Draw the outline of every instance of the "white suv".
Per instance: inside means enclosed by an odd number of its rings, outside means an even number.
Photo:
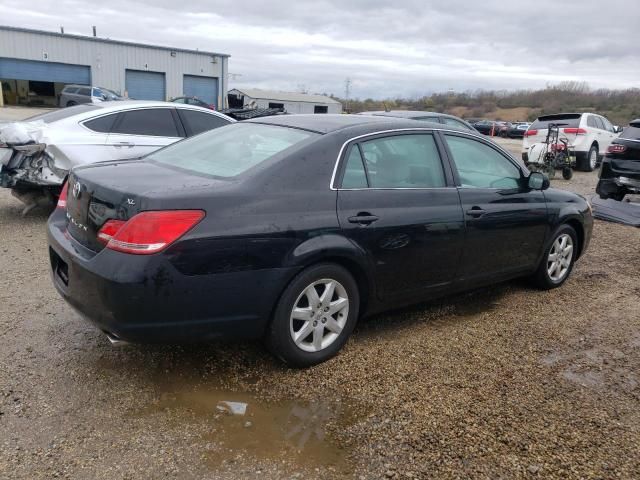
[[[597,168],[612,141],[617,138],[621,130],[610,123],[605,117],[590,113],[571,113],[567,114],[558,114],[541,116],[529,127],[523,139],[522,154],[523,161],[528,162],[528,153],[532,144],[544,142],[546,138],[549,124],[558,124],[560,128],[560,135],[569,139],[569,148],[575,151],[577,164],[577,169],[584,171],[592,171]]]

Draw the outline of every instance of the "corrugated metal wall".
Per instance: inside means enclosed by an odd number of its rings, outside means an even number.
[[[73,37],[66,35],[18,31],[0,28],[0,57],[41,61],[45,59],[50,62],[91,66],[91,83],[125,93],[125,69],[165,73],[167,98],[183,95],[183,78],[184,74],[219,78],[218,105],[226,98],[227,80],[222,73],[227,71],[227,57],[217,57],[215,64],[211,55],[178,51],[172,57],[170,50],[149,47],[103,42]]]
[[[257,108],[269,108],[269,103],[280,103],[284,104],[285,112],[292,114],[314,114],[314,107],[317,105],[328,106],[327,113],[332,114],[338,114],[342,112],[342,108],[340,104],[335,104],[331,103],[327,104],[317,103],[295,102],[285,102],[277,100],[271,100],[257,99],[255,100]],[[247,105],[252,99],[245,97],[245,105]]]

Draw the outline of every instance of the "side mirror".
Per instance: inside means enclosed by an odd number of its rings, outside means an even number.
[[[550,186],[550,182],[549,178],[545,175],[539,172],[532,172],[528,178],[528,187],[533,190],[547,190]]]
[[[623,131],[623,127],[619,126],[615,125],[617,126],[614,126],[614,133],[621,133]]]

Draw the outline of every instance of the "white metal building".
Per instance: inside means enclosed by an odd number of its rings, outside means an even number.
[[[282,108],[286,113],[295,114],[300,114],[327,113],[334,114],[342,112],[342,106],[340,102],[327,96],[322,95],[299,93],[270,91],[258,89],[242,88],[229,89],[228,98],[229,107],[241,108],[246,107],[269,108]]]
[[[222,107],[226,99],[228,63],[228,54],[141,44],[95,37],[0,26],[0,80],[5,104],[45,105],[55,105],[57,97],[65,84],[80,84],[106,88],[135,99],[148,100],[165,100],[182,95],[195,96],[211,104]]]

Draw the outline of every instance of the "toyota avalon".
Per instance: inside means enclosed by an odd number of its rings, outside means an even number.
[[[549,188],[549,180],[540,173],[529,173],[510,154],[478,134],[446,125],[375,116],[296,115],[263,118],[221,127],[167,147],[139,160],[108,162],[77,167],[71,173],[48,225],[49,251],[53,283],[67,302],[105,333],[112,342],[176,342],[225,338],[263,338],[272,352],[291,366],[308,366],[327,360],[341,349],[361,316],[520,276],[528,276],[542,289],[562,286],[588,245],[592,227],[590,205],[579,195]]]

